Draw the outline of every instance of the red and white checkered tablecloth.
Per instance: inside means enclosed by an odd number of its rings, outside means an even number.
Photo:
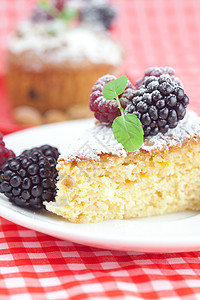
[[[61,240],[21,227],[1,218],[0,225],[0,299],[24,300],[35,299],[46,299],[50,300],[67,299],[75,300],[84,299],[106,300],[111,299],[119,300],[124,299],[163,299],[167,300],[192,299],[200,299],[200,252],[194,252],[178,254],[149,254],[129,252],[110,251],[84,246]]]
[[[110,251],[79,245],[54,238],[19,226],[0,217],[0,299],[26,300],[45,299],[71,299],[75,300],[84,299],[96,300],[111,299],[163,299],[167,300],[192,299],[200,299],[200,252],[165,254],[150,254],[127,252]],[[200,93],[200,0],[111,0],[118,8],[118,20],[112,32],[124,45],[126,52],[124,67],[124,72],[133,80],[142,75],[145,68],[156,65],[169,65],[174,67],[185,86],[185,90],[190,97],[191,102],[190,106],[200,113],[200,107],[199,103]],[[8,34],[14,27],[16,23],[27,15],[35,0],[0,0],[0,60],[1,72],[3,72],[3,52],[6,46],[6,39]],[[5,93],[0,93],[0,121],[8,119],[5,97]]]
[[[177,254],[150,254],[127,252],[110,251],[74,244],[70,242],[62,241],[46,235],[21,227],[1,218],[0,227],[0,291],[1,299],[25,300],[32,299],[71,299],[75,300],[82,299],[127,299],[163,299],[167,300],[192,299],[200,299],[200,252],[196,252]]]

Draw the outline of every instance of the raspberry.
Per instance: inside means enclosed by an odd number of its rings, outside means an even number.
[[[106,29],[107,31],[111,26],[112,22],[115,16],[115,11],[113,7],[108,2],[104,0],[99,1],[93,0],[91,0],[83,6],[83,8],[80,13],[80,17],[82,21],[92,26],[100,26]]]
[[[103,87],[109,82],[116,79],[116,77],[112,75],[107,74],[100,78],[99,78],[95,84],[92,89],[92,93],[90,95],[90,109],[96,114],[94,114],[96,119],[98,119],[101,123],[105,123],[107,125],[111,125],[113,121],[116,117],[120,116],[120,111],[118,107],[117,101],[115,99],[111,100],[106,100],[103,95]],[[123,108],[127,108],[126,107],[130,102],[132,100],[135,89],[129,80],[128,82],[125,90],[119,97],[120,102]]]
[[[173,68],[169,67],[150,67],[152,68],[148,68],[145,72],[144,77],[136,82],[136,87],[139,88],[144,82],[148,77],[153,76],[158,77],[162,75],[167,74],[171,76],[173,82],[174,82],[181,87],[183,87],[183,85],[179,78],[178,79],[175,75],[175,72]]]
[[[178,125],[178,121],[183,119],[186,113],[186,108],[189,102],[189,100],[183,89],[174,82],[170,75],[162,75],[158,77],[150,76],[145,79],[143,84],[138,90],[134,92],[134,96],[131,103],[127,106],[125,110],[125,114],[132,113],[136,115],[140,120],[143,126],[144,134],[145,136],[154,135],[158,134],[159,132],[163,133],[167,132],[169,128],[174,128]]]
[[[6,163],[2,167],[0,173],[0,192],[4,193],[7,198],[12,202],[19,206],[32,208],[39,209],[43,207],[43,201],[49,201],[54,199],[56,191],[54,175],[54,172],[52,172],[51,166],[47,158],[41,152],[37,151],[33,151],[30,155],[22,154],[14,158],[9,158]]]
[[[64,9],[65,5],[65,0],[54,0],[53,3],[53,4],[57,10],[58,9],[60,11],[62,11]]]
[[[3,136],[0,132],[0,169],[2,165],[6,162],[8,158],[13,157],[15,157],[15,155],[13,151],[6,148],[5,145],[5,144],[3,140]]]

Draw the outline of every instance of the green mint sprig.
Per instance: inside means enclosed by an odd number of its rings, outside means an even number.
[[[69,21],[77,18],[78,16],[78,11],[76,9],[72,8],[65,8],[62,12],[61,10],[60,17],[60,18],[66,21]]]
[[[105,99],[110,100],[116,99],[122,116],[115,118],[112,125],[113,131],[114,136],[117,141],[123,145],[124,149],[128,151],[133,152],[137,150],[142,146],[144,134],[141,122],[137,117],[137,116],[133,114],[129,114],[125,115],[119,99],[119,95],[123,93],[127,85],[128,80],[126,76],[122,76],[115,80],[109,82],[104,86],[103,91],[103,95]]]

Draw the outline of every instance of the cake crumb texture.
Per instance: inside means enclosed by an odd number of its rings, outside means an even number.
[[[143,217],[159,215],[187,210],[200,210],[200,145],[200,141],[196,138],[182,145],[178,142],[177,146],[162,152],[152,152],[138,151],[134,156],[130,153],[126,156],[112,156],[109,160],[101,156],[98,161],[79,160],[60,164],[57,196],[55,202],[45,203],[47,210],[62,216],[72,222],[80,223],[99,222],[106,220],[117,219],[126,219],[136,217]]]

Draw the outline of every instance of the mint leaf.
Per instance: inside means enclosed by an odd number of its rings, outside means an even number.
[[[122,76],[117,79],[109,82],[104,86],[103,91],[103,95],[105,99],[110,100],[115,99],[121,94],[122,94],[125,89],[127,84],[127,80],[128,80],[126,76]]]
[[[118,96],[123,93],[126,87],[127,83],[128,80],[126,76],[122,76],[120,77],[114,81],[115,86],[115,90]]]
[[[63,10],[62,10],[60,15],[60,19],[61,18],[67,21],[68,21],[72,19],[75,19],[78,15],[78,13],[76,9],[71,8],[67,8]]]
[[[133,152],[140,148],[142,146],[144,134],[141,122],[134,114],[129,114],[125,115],[118,96],[122,94],[126,88],[128,80],[126,76],[122,76],[115,80],[109,82],[104,86],[103,91],[103,95],[105,99],[109,100],[116,99],[120,111],[122,116],[115,118],[112,125],[113,131],[114,136],[117,141],[122,144],[125,150]]]
[[[128,115],[123,115],[118,117],[114,120],[112,125],[114,136],[117,141],[122,144],[125,150],[130,151],[132,152],[137,150],[142,146],[143,142],[143,138],[144,134],[141,122],[140,121],[134,114],[126,114]]]
[[[104,86],[103,90],[103,94],[104,98],[108,100],[112,100],[112,99],[116,98],[116,94],[114,80],[109,82]]]

